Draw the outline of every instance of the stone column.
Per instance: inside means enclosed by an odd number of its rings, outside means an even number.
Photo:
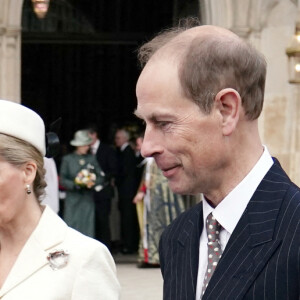
[[[1,77],[0,78],[0,97],[6,99],[15,101],[20,103],[20,95],[21,97],[20,88],[20,71],[21,67],[20,60],[20,28],[6,28],[5,32],[2,38],[1,48],[2,52],[0,55],[1,59],[0,68]]]
[[[0,98],[20,102],[21,94],[21,53],[21,15],[23,0],[2,0],[0,3]]]

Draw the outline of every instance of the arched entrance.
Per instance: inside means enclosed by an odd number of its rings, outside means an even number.
[[[181,1],[169,0],[165,1],[129,0],[100,1],[88,0],[83,1],[51,0],[49,10],[46,18],[42,20],[37,19],[32,10],[31,0],[24,0],[22,19],[22,72],[21,97],[23,103],[37,111],[48,124],[61,116],[63,120],[60,136],[63,142],[67,144],[74,132],[90,123],[96,124],[101,129],[103,140],[108,139],[112,127],[137,121],[132,112],[136,105],[135,86],[139,72],[135,51],[141,43],[163,28],[172,26],[175,6],[178,16],[183,9]],[[187,2],[198,2],[191,0]]]

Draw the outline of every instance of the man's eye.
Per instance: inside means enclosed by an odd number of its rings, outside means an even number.
[[[159,120],[158,125],[160,128],[166,128],[169,124],[170,126],[170,122],[164,121],[160,121]]]

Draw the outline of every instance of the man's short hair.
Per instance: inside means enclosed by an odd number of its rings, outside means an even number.
[[[143,67],[158,50],[164,47],[173,54],[175,54],[179,65],[178,74],[180,83],[185,96],[198,104],[202,111],[208,114],[211,112],[216,94],[221,90],[225,88],[233,88],[240,94],[242,101],[243,108],[248,119],[253,120],[258,118],[262,110],[264,98],[264,94],[266,71],[266,62],[263,56],[251,45],[237,36],[205,35],[201,35],[186,39],[182,42],[175,38],[188,29],[194,27],[195,19],[193,19],[190,27],[189,19],[185,22],[181,21],[179,26],[167,30],[162,32],[153,39],[140,47],[138,54],[139,61]]]

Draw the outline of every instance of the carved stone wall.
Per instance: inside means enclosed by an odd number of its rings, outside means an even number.
[[[21,25],[21,15],[23,0],[1,0],[0,3],[0,99],[8,99],[16,102],[20,102],[20,71],[21,67],[20,63]]]

